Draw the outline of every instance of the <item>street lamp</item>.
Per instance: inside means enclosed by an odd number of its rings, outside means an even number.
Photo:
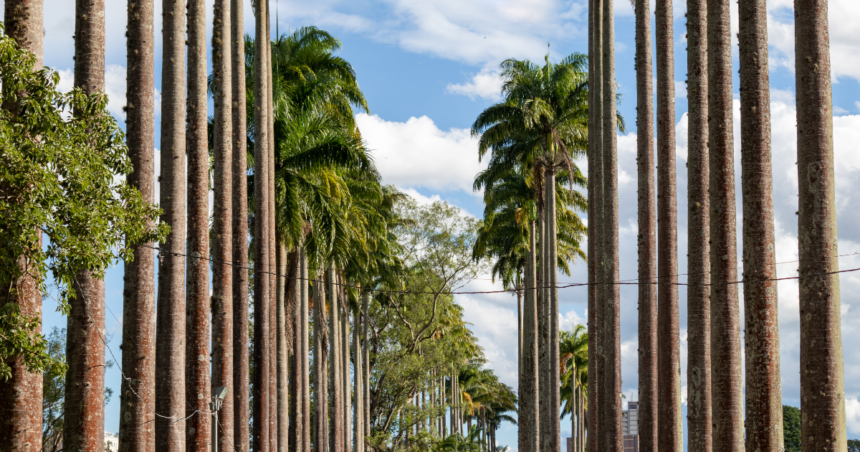
[[[213,435],[212,448],[212,452],[217,452],[218,448],[218,412],[221,408],[224,400],[228,392],[228,388],[224,387],[218,387],[214,389],[212,397],[212,402],[210,402],[210,409],[213,415],[213,426],[212,431]]]

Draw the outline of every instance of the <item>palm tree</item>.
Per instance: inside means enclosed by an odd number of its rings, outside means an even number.
[[[587,376],[588,354],[588,334],[585,326],[580,324],[575,326],[571,332],[562,331],[560,335],[560,354],[562,372],[561,376],[562,418],[566,414],[570,414],[572,424],[571,429],[574,446],[574,452],[579,452],[579,444],[583,438],[582,422],[582,415],[579,411],[579,404],[583,385]]]
[[[213,265],[212,334],[217,339],[212,348],[212,387],[228,387],[228,394],[236,390],[233,380],[233,301],[233,272],[230,264],[233,260],[233,225],[232,214],[233,178],[232,171],[233,159],[232,104],[232,74],[230,38],[231,30],[230,8],[227,0],[217,0],[214,5],[212,46],[213,72],[213,86],[215,105],[214,134],[214,190],[215,194],[214,203]],[[222,446],[233,443],[224,440],[234,436],[234,426],[233,397],[227,397],[223,403],[218,425]],[[236,232],[244,235],[245,229]]]
[[[254,58],[254,140],[254,271],[254,362],[253,447],[255,451],[269,450],[270,442],[270,420],[271,416],[270,395],[271,374],[270,314],[271,287],[270,278],[264,276],[270,272],[269,221],[269,191],[267,187],[268,169],[270,163],[268,147],[269,143],[268,115],[269,111],[267,99],[270,95],[265,54],[269,53],[266,43],[268,39],[258,39],[269,34],[266,18],[267,1],[257,0],[255,4],[255,34],[258,38],[255,42],[254,54],[262,57]]]
[[[658,394],[657,290],[652,283],[657,278],[657,240],[654,142],[653,83],[650,0],[635,0],[636,28],[637,121],[638,227],[638,280],[644,283],[638,286],[638,317],[639,420],[640,450],[644,452],[657,452]]]
[[[187,308],[188,322],[186,328],[186,367],[186,416],[208,412],[211,388],[209,355],[210,351],[210,334],[209,259],[209,208],[208,203],[209,181],[209,159],[207,125],[207,80],[205,0],[189,0],[187,12],[188,34],[188,188],[189,233],[188,253],[191,257],[187,264],[188,277],[187,286]],[[208,448],[211,440],[210,416],[197,415],[187,419],[187,448],[194,450]]]
[[[127,377],[122,380],[120,395],[120,419],[119,434],[122,452],[146,452],[154,449],[155,432],[150,423],[153,419],[151,408],[155,406],[155,342],[155,321],[154,264],[153,243],[145,243],[135,249],[134,259],[125,266],[123,310],[126,319],[123,323],[122,338],[123,348],[122,367]],[[140,190],[144,202],[154,203],[154,100],[151,94],[154,89],[154,7],[153,0],[143,0],[128,5],[127,76],[127,114],[126,123],[129,154],[134,170],[128,179],[130,185]]]
[[[710,341],[711,325],[709,292],[710,248],[708,183],[709,177],[708,152],[707,6],[704,0],[687,0],[687,93],[689,110],[688,117],[688,179],[688,284],[687,295],[688,317],[688,365],[687,370],[688,392],[688,445],[690,449],[710,452],[712,444],[711,405],[711,349]],[[642,391],[640,391],[640,414],[642,411]]]
[[[736,208],[735,201],[732,121],[732,76],[730,6],[728,0],[708,1],[708,79],[709,155],[710,227],[711,243],[710,280],[721,284],[711,285],[712,397],[713,410],[712,419],[715,451],[742,450],[744,441],[743,414],[742,372],[740,318],[737,285],[723,283],[737,280]]]
[[[103,442],[104,418],[104,393],[100,388],[104,387],[104,343],[100,335],[105,323],[104,280],[96,278],[88,269],[80,269],[75,276],[75,296],[70,299],[70,310],[67,320],[67,331],[75,333],[69,334],[66,342],[68,365],[65,388],[63,438],[64,446],[72,450],[89,449]],[[104,1],[76,1],[75,24],[75,66],[74,85],[88,95],[104,92],[105,39],[104,32]]]
[[[746,450],[777,450],[784,445],[782,428],[771,428],[783,425],[778,318],[778,306],[775,259],[775,249],[770,138],[770,102],[768,61],[759,59],[767,54],[767,32],[766,1],[761,0],[739,3],[741,109],[741,149],[743,217],[745,328],[745,365],[746,373],[745,408]]]
[[[158,271],[158,308],[156,312],[156,398],[155,411],[168,417],[155,417],[155,449],[173,452],[185,450],[185,421],[174,422],[185,417],[185,342],[186,326],[185,297],[185,261],[181,256],[186,253],[186,192],[185,187],[186,159],[185,116],[186,112],[185,39],[185,1],[164,0],[162,6],[163,18],[163,51],[162,82],[160,207],[164,210],[160,220],[171,227],[171,234],[158,246],[161,250]]]
[[[661,251],[658,256],[658,356],[658,398],[661,402],[658,408],[658,446],[660,451],[681,451],[683,447],[681,421],[679,311],[677,288],[674,284],[677,280],[677,209],[675,164],[673,31],[672,2],[667,0],[657,0],[656,5],[656,47],[658,104],[657,109],[657,131],[658,245]]]
[[[248,132],[246,116],[246,83],[243,0],[231,0],[231,34],[232,98],[235,106],[232,110],[232,156],[233,196],[232,203],[234,212],[233,221],[233,257],[235,264],[233,268],[233,314],[234,318],[233,331],[233,376],[234,390],[227,394],[233,399],[234,438],[233,443],[242,452],[246,452],[250,444],[249,395],[249,343],[248,253],[248,242],[247,238],[248,224],[247,150]]]
[[[314,424],[314,433],[313,440],[316,450],[324,450],[328,441],[328,417],[327,402],[328,398],[327,369],[328,344],[329,340],[326,326],[325,291],[323,287],[323,279],[320,271],[316,269],[313,283],[314,325],[314,386],[315,408],[313,420]]]
[[[14,447],[38,449],[42,447],[42,429],[41,408],[43,395],[42,374],[28,371],[26,364],[19,359],[9,363],[11,370],[11,378],[0,382],[0,419],[0,444],[8,444]],[[5,32],[8,36],[15,40],[20,48],[34,55],[35,59],[33,70],[41,69],[43,64],[43,0],[25,0],[14,2],[6,2],[4,10]],[[18,284],[17,295],[13,295],[4,287],[0,293],[3,300],[14,303],[20,310],[21,314],[41,320],[41,295],[36,281],[25,276]],[[3,108],[16,109],[15,105],[9,106]],[[34,334],[41,333],[39,328]]]
[[[602,63],[603,59],[602,44],[602,0],[589,0],[589,124],[588,156],[589,176],[588,220],[592,224],[602,224],[603,199],[602,112]],[[600,432],[599,388],[602,371],[600,367],[600,357],[597,352],[602,340],[599,319],[602,319],[602,303],[598,301],[602,296],[601,273],[597,270],[602,258],[602,228],[589,228],[588,255],[589,259],[588,276],[589,285],[588,292],[588,330],[595,346],[591,349],[593,353],[589,360],[590,365],[589,372],[593,376],[589,393],[592,409],[589,425],[588,450],[601,450]]]
[[[796,81],[797,101],[799,200],[798,227],[800,263],[799,269],[801,328],[800,351],[802,409],[804,414],[801,427],[803,438],[814,437],[817,444],[826,444],[834,450],[845,450],[846,435],[843,363],[841,349],[840,304],[837,251],[836,210],[832,132],[832,112],[828,14],[828,3],[821,0],[796,0],[795,5]]]

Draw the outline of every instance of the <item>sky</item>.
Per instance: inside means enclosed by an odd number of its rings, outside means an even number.
[[[477,159],[477,141],[468,131],[477,114],[500,98],[499,64],[506,58],[529,59],[541,64],[547,53],[554,62],[575,52],[587,53],[586,0],[269,0],[280,33],[311,24],[333,33],[344,44],[340,55],[353,64],[371,111],[358,113],[356,119],[384,179],[423,202],[442,199],[479,218],[482,214],[481,194],[471,191],[472,179],[485,165]],[[852,208],[860,194],[860,153],[853,151],[860,138],[860,44],[855,28],[860,21],[860,3],[855,0],[830,0],[829,7],[833,89],[834,129],[840,269],[860,268],[860,209]],[[797,192],[793,1],[771,0],[767,6],[771,95],[774,198],[778,277],[797,275]],[[618,111],[627,119],[629,131],[618,136],[620,265],[620,279],[636,279],[636,209],[634,23],[632,7],[627,0],[614,1],[617,79],[621,98]],[[508,294],[457,296],[492,368],[506,384],[517,388],[516,299]],[[679,273],[686,273],[687,222],[686,185],[687,139],[685,1],[674,0],[675,103]],[[860,349],[850,345],[860,343],[860,272],[840,274],[848,437],[860,438]],[[798,286],[790,280],[778,283],[782,388],[784,403],[799,406],[799,357]],[[45,64],[61,72],[63,89],[71,88],[73,69],[74,1],[45,0]],[[110,110],[122,121],[125,89],[125,1],[106,1],[107,67],[106,79]],[[621,337],[623,390],[627,400],[637,400],[637,321],[635,285],[621,287]],[[108,354],[119,362],[122,309],[122,263],[107,271],[107,334],[112,337]],[[586,318],[586,288],[568,288],[560,291],[561,328],[568,330]],[[741,207],[737,29],[737,5],[733,1],[732,32],[734,41],[734,135],[737,205]],[[680,287],[681,368],[686,369],[686,294]],[[56,303],[49,299],[44,306],[44,330],[65,326],[65,319],[55,311]],[[158,103],[161,63],[160,2],[156,2],[156,99]],[[117,431],[119,404],[115,395],[106,409],[106,430]],[[577,261],[570,275],[559,275],[559,282],[586,282],[585,264]],[[506,424],[499,432],[499,443],[516,448],[516,427]],[[496,290],[502,287],[485,275],[463,290]],[[121,372],[116,365],[107,371],[106,384],[118,392]],[[248,33],[253,34],[253,16],[246,0],[244,23]],[[562,421],[563,436],[570,436],[569,420]],[[208,20],[211,28],[212,0],[206,0]],[[682,393],[686,395],[686,370],[681,374]],[[740,234],[742,216],[739,208],[737,220]],[[157,116],[155,149],[159,149]],[[587,171],[584,160],[577,163]]]

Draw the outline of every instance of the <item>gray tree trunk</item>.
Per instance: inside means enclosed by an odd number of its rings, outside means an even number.
[[[658,256],[658,367],[658,398],[661,402],[658,408],[658,447],[661,452],[680,452],[683,448],[681,403],[679,313],[677,283],[678,266],[677,259],[677,207],[675,161],[674,53],[672,0],[656,0],[656,47],[658,104],[657,109],[658,246],[661,251]]]
[[[518,450],[524,452],[539,452],[539,421],[538,348],[538,316],[536,278],[536,232],[535,221],[531,220],[529,224],[529,249],[527,257],[524,280],[525,286],[525,303],[523,311],[523,342],[524,346],[522,355],[519,380],[518,435]]]
[[[815,438],[814,444],[804,443],[804,450],[846,451],[846,432],[839,276],[833,272],[838,271],[837,233],[833,149],[831,67],[829,45],[828,4],[827,0],[795,0],[796,88],[797,98],[799,209],[798,217],[800,294],[800,348],[802,419],[802,438]]]
[[[119,450],[123,452],[148,452],[155,449],[155,430],[151,425],[155,417],[151,410],[155,405],[155,266],[154,243],[149,242],[135,248],[133,261],[126,263],[123,294],[122,367],[126,377],[122,380],[120,394]],[[128,4],[127,73],[127,142],[133,171],[128,177],[129,184],[139,190],[144,201],[154,203],[155,170],[154,166],[154,28],[153,0],[145,0]]]
[[[170,226],[171,231],[166,240],[159,245],[158,296],[156,315],[156,395],[155,412],[174,419],[155,416],[155,449],[159,451],[180,452],[185,450],[185,421],[175,421],[185,417],[185,375],[186,305],[185,280],[187,224],[186,199],[186,90],[185,1],[164,0],[162,4],[163,60],[161,82],[162,86],[160,184],[160,206],[163,211],[160,221]]]
[[[739,3],[739,37],[741,112],[741,154],[743,221],[743,264],[745,320],[745,411],[746,449],[751,451],[762,450],[779,450],[784,445],[781,383],[777,285],[776,278],[771,153],[769,76],[768,72],[767,15],[765,0],[751,0]]]
[[[254,236],[255,253],[254,262],[254,306],[254,365],[253,446],[254,451],[270,452],[270,419],[271,415],[270,396],[270,369],[271,365],[270,324],[271,279],[265,276],[270,272],[269,221],[269,192],[267,188],[268,169],[270,162],[268,127],[260,126],[268,123],[269,110],[266,99],[270,96],[265,55],[268,51],[267,42],[268,32],[266,21],[268,2],[256,0],[255,19],[255,53],[254,64],[255,114],[254,143],[255,147],[254,192],[255,207]]]
[[[231,49],[230,45],[231,25],[230,9],[228,0],[216,0],[214,5],[212,42],[213,76],[212,84],[215,103],[214,136],[215,171],[214,188],[213,281],[212,312],[212,376],[211,387],[227,387],[229,397],[225,398],[218,416],[218,448],[225,451],[233,443],[234,429],[233,393],[238,389],[234,384],[233,353],[233,259],[233,176],[232,172],[233,158],[233,137],[232,126],[233,114]],[[245,229],[236,233],[244,235]]]
[[[341,314],[335,282],[336,274],[333,264],[327,272],[327,292],[329,304],[329,330],[331,334],[331,364],[329,385],[331,393],[330,402],[330,416],[331,420],[330,431],[330,452],[344,452],[344,431],[343,392],[342,375],[343,371],[341,330],[342,326],[340,318]]]
[[[355,452],[364,452],[364,443],[365,431],[364,424],[365,420],[364,415],[364,402],[365,398],[363,376],[364,378],[363,361],[363,342],[360,334],[361,330],[359,326],[362,322],[359,308],[357,306],[354,316],[354,326],[353,335],[355,394],[354,415],[355,419],[354,430],[354,446]],[[362,304],[366,303],[370,293],[366,290],[361,292],[361,296]]]
[[[101,446],[104,441],[104,385],[105,343],[101,334],[105,327],[105,295],[104,280],[97,279],[89,270],[81,269],[76,272],[74,284],[75,296],[69,300],[70,310],[67,320],[66,354],[68,366],[65,378],[64,420],[63,425],[63,447],[69,451],[89,450]],[[105,9],[104,0],[76,0],[75,5],[75,56],[74,85],[88,95],[104,93],[105,43]]]
[[[725,284],[738,280],[737,263],[735,182],[733,143],[733,110],[730,5],[729,0],[710,0],[707,9],[708,26],[709,154],[710,172],[709,176],[711,253],[710,266],[711,288],[712,400],[713,450],[717,452],[741,451],[744,447],[741,339],[740,320],[737,284]]]
[[[656,194],[655,177],[653,79],[650,0],[635,0],[636,34],[637,121],[638,227],[638,278],[641,283],[638,287],[638,351],[639,447],[641,452],[657,452],[658,391],[657,288],[655,284],[657,276],[657,253]]]
[[[344,298],[340,304],[343,308],[343,315],[341,319],[341,328],[342,348],[341,352],[342,360],[342,370],[341,374],[342,380],[343,406],[342,408],[344,417],[343,438],[345,452],[352,452],[351,442],[352,420],[351,414],[352,410],[351,400],[350,375],[350,343],[349,314],[348,301]],[[338,289],[338,293],[345,297],[345,288],[341,285]],[[343,284],[344,278],[339,275],[338,280]]]
[[[231,33],[232,97],[233,101],[232,118],[232,127],[233,153],[232,157],[233,197],[233,259],[235,263],[232,268],[233,276],[233,378],[234,388],[227,396],[233,399],[234,423],[233,445],[237,452],[247,452],[251,442],[250,434],[249,403],[250,384],[249,371],[249,316],[248,231],[247,154],[246,88],[243,6],[243,0],[231,0]]]
[[[550,418],[557,416],[548,409],[549,405],[549,367],[548,326],[548,292],[547,288],[548,284],[547,277],[548,248],[546,210],[546,199],[544,199],[544,207],[539,220],[540,227],[539,246],[540,244],[539,262],[540,266],[538,278],[539,282],[538,299],[538,344],[539,362],[538,366],[539,376],[539,434],[542,439],[541,444],[542,450],[546,449],[551,443],[549,437],[551,433],[550,429],[552,422]],[[542,196],[546,198],[546,187]]]
[[[689,110],[688,119],[688,159],[687,163],[688,211],[688,285],[687,289],[688,361],[687,373],[688,391],[688,445],[690,449],[710,452],[712,447],[711,403],[710,294],[710,223],[708,186],[709,182],[708,127],[707,0],[687,0],[687,93]]]
[[[304,376],[302,349],[302,326],[301,322],[302,296],[303,285],[307,283],[302,277],[302,254],[301,247],[297,246],[293,252],[287,282],[288,286],[287,295],[289,302],[286,306],[291,316],[286,320],[290,327],[287,333],[290,351],[288,371],[289,395],[289,418],[288,427],[289,437],[288,441],[294,451],[303,452],[304,445],[303,428],[305,412],[303,410],[302,396],[303,394],[302,383]]]
[[[266,49],[265,54],[267,85],[269,89],[266,99],[268,111],[267,121],[268,129],[268,143],[269,163],[267,167],[267,184],[269,209],[270,215],[268,216],[269,228],[268,244],[270,251],[270,268],[276,268],[276,250],[277,246],[276,233],[275,178],[274,174],[276,163],[275,150],[274,119],[273,98],[275,87],[273,83],[272,49],[271,42],[270,10],[266,7],[265,14],[265,45]],[[270,398],[270,446],[272,451],[279,451],[282,446],[286,451],[286,445],[279,444],[278,416],[279,408],[277,397],[277,367],[273,364],[270,368],[270,386],[269,390]],[[270,300],[271,312],[276,311],[276,278],[274,270],[269,276],[270,292],[271,296]],[[277,341],[276,328],[270,328],[270,343],[272,347],[269,351],[269,355],[274,355]]]
[[[560,370],[559,317],[557,279],[557,238],[556,215],[555,170],[550,170],[547,174],[546,181],[547,197],[545,209],[547,216],[547,280],[546,284],[548,295],[546,305],[547,309],[548,357],[548,406],[542,410],[549,410],[549,428],[550,436],[544,450],[552,452],[561,452],[561,436],[560,417],[554,413],[560,413]]]
[[[363,343],[364,365],[364,429],[365,436],[371,435],[371,408],[370,377],[370,369],[371,365],[370,360],[369,311],[370,301],[370,297],[368,296],[363,299],[363,306],[362,325],[364,341]]]
[[[314,428],[313,444],[315,452],[324,452],[328,443],[328,374],[327,370],[328,346],[328,336],[326,324],[326,305],[323,286],[324,282],[321,274],[317,274],[313,285],[314,323],[314,405],[315,409],[313,418]]]
[[[287,450],[289,428],[288,421],[289,415],[288,392],[288,367],[289,353],[287,339],[288,335],[287,328],[287,282],[288,268],[290,259],[286,244],[280,241],[277,245],[277,271],[276,286],[277,290],[276,313],[276,352],[277,390],[276,394],[277,406],[277,430],[275,435],[277,439],[279,452],[283,452]]]

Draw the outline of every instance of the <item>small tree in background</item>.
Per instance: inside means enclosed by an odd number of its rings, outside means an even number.
[[[801,414],[800,409],[787,405],[783,405],[783,422],[784,442],[785,452],[801,452]]]

